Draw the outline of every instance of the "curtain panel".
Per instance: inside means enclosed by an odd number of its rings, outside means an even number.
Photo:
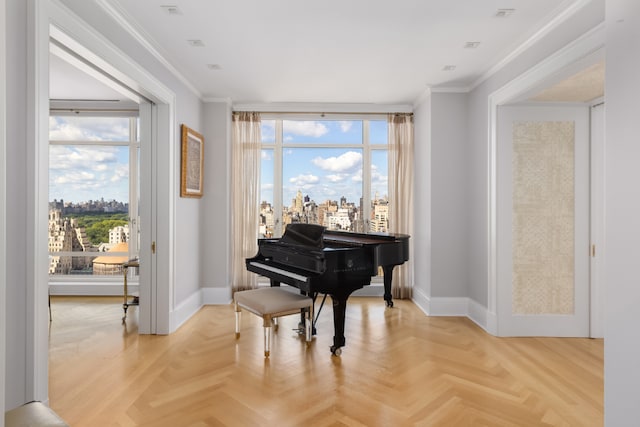
[[[414,137],[413,114],[397,113],[388,115],[388,171],[389,199],[390,205],[389,214],[390,232],[406,234],[413,236],[414,216],[413,194],[414,188],[413,178],[414,174]],[[402,265],[395,268],[392,283],[392,294],[394,298],[403,299],[412,298],[413,276],[413,270],[411,256],[413,249],[412,238],[409,242],[410,259]]]
[[[256,112],[234,112],[232,118],[232,171],[231,175],[232,197],[231,228],[231,277],[232,293],[237,291],[257,288],[257,274],[247,271],[245,264],[245,258],[256,256],[258,248],[257,242],[259,222],[259,192],[261,149],[261,121],[260,114]]]

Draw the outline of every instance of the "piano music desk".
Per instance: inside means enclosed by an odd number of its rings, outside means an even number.
[[[236,317],[236,322],[235,326],[236,338],[240,337],[241,311],[242,308],[263,318],[264,336],[264,354],[267,359],[270,354],[270,345],[272,321],[282,316],[294,314],[299,314],[303,309],[305,313],[305,336],[307,343],[312,340],[311,321],[313,302],[311,298],[306,296],[287,291],[279,287],[269,287],[235,292],[234,296]]]

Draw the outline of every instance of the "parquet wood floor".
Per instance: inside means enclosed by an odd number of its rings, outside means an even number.
[[[347,311],[346,344],[340,357],[332,357],[329,350],[333,336],[331,307],[325,307],[318,324],[318,334],[309,347],[292,330],[298,322],[297,316],[281,318],[279,331],[273,336],[271,358],[264,360],[261,318],[244,312],[241,338],[235,339],[233,305],[204,307],[175,333],[168,336],[137,336],[137,307],[131,308],[127,325],[121,325],[122,310],[120,298],[53,297],[53,321],[50,327],[50,406],[73,427],[132,426],[176,427],[229,426],[602,426],[603,422],[603,340],[540,338],[494,338],[466,318],[428,317],[409,301],[396,300],[394,309],[385,308],[381,298],[350,298]]]

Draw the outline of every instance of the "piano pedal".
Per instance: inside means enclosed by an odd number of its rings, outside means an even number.
[[[306,333],[305,326],[303,322],[299,322],[301,323],[298,323],[298,327],[292,330],[299,332],[297,333],[300,334],[305,335]],[[315,325],[311,327],[311,335],[313,336],[317,335],[317,331]]]

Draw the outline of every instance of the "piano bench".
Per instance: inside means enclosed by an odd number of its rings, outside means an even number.
[[[305,314],[305,333],[306,341],[310,342],[312,338],[312,318],[313,300],[309,297],[291,292],[285,290],[279,287],[266,287],[255,289],[235,292],[234,296],[236,319],[236,338],[240,337],[241,310],[244,309],[263,318],[264,336],[264,356],[269,358],[270,352],[271,326],[278,317],[304,312]]]

